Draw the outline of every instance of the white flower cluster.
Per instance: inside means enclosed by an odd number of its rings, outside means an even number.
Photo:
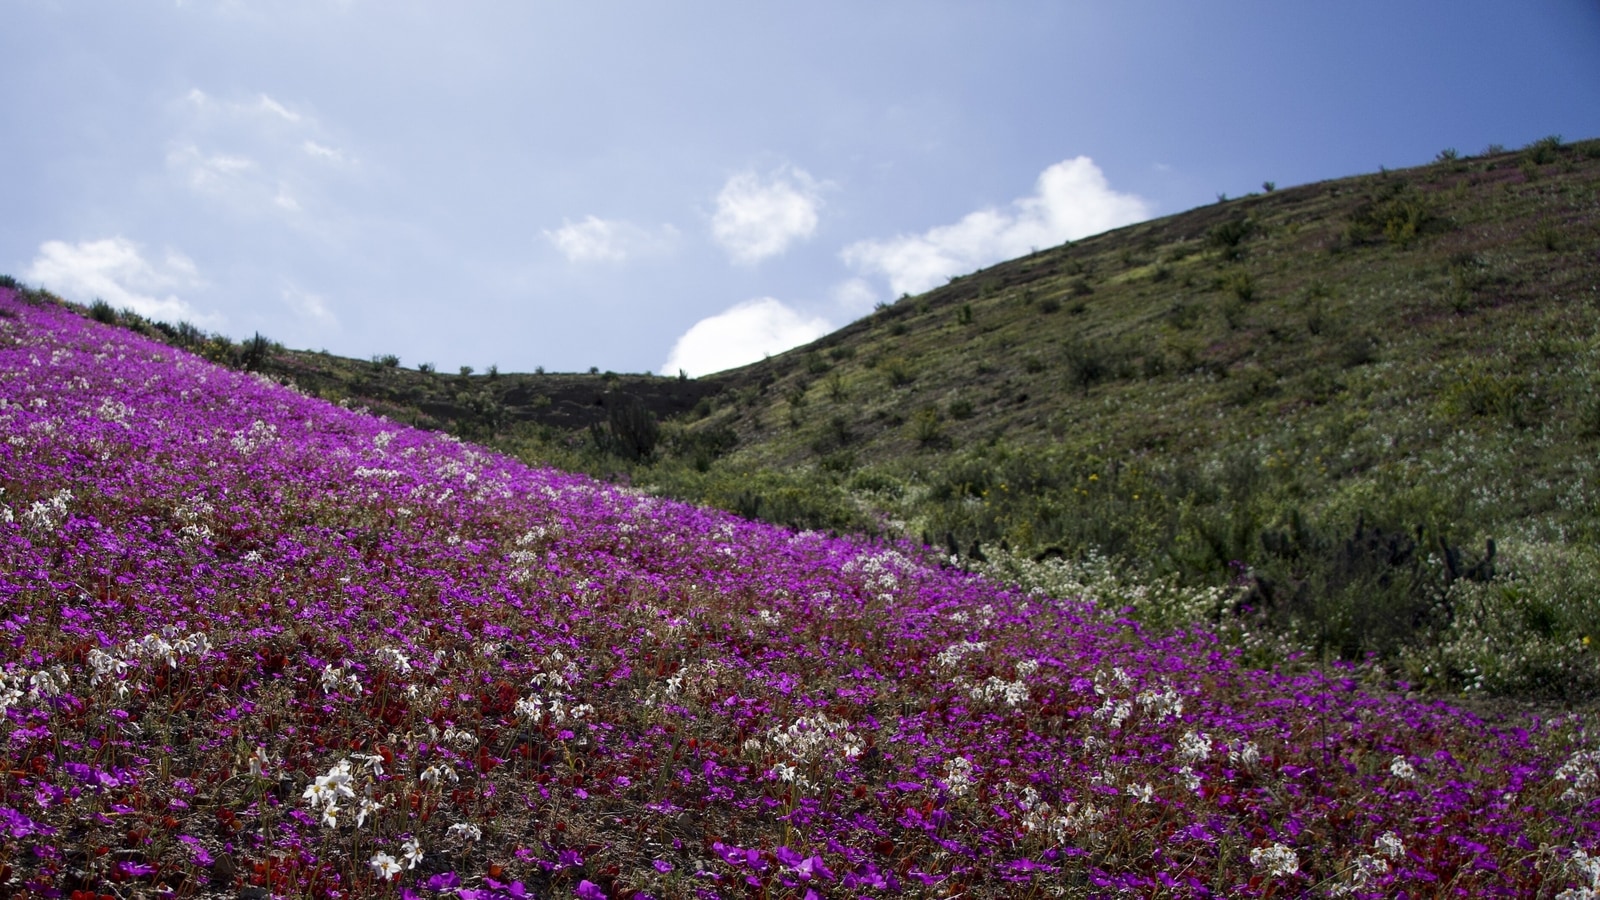
[[[320,683],[324,692],[329,695],[347,692],[358,696],[364,693],[360,678],[353,672],[348,672],[345,668],[328,663],[324,666],[320,674]]]
[[[1407,781],[1415,779],[1417,774],[1415,767],[1403,756],[1397,754],[1392,760],[1389,769],[1391,775],[1396,778]]]
[[[1600,897],[1600,855],[1592,856],[1574,844],[1572,856],[1567,860],[1567,866],[1572,875],[1584,883],[1576,887],[1564,890],[1555,896],[1555,900],[1595,900]]]
[[[391,481],[398,479],[403,475],[399,470],[360,466],[354,470],[354,476],[358,478]]]
[[[1183,702],[1181,696],[1171,687],[1163,691],[1145,690],[1140,692],[1135,699],[1142,706],[1157,720],[1180,716],[1183,710]]]
[[[187,656],[202,659],[211,652],[213,646],[204,632],[193,632],[186,635],[169,625],[162,630],[162,634],[148,633],[141,638],[129,641],[123,645],[121,656],[95,647],[88,652],[86,660],[92,671],[89,683],[96,685],[108,680],[115,681],[118,697],[126,697],[129,689],[124,679],[129,669],[142,658],[165,664],[171,669],[177,669],[180,658]]]
[[[984,682],[971,688],[969,693],[972,698],[981,702],[1004,702],[1007,706],[1014,707],[1029,699],[1029,691],[1025,683],[1020,679],[1014,682],[1009,682],[994,676],[989,676]]]
[[[1257,745],[1252,741],[1246,741],[1237,746],[1229,745],[1228,756],[1230,765],[1236,765],[1248,768],[1254,768],[1260,761],[1260,751]]]
[[[845,563],[840,572],[846,575],[859,575],[865,588],[880,600],[889,601],[893,599],[892,592],[898,587],[900,574],[914,568],[906,557],[894,551],[884,551],[878,554],[862,556]]]
[[[1600,785],[1600,751],[1592,750],[1581,750],[1573,753],[1554,773],[1555,779],[1568,782],[1570,786],[1564,792],[1561,799],[1565,802],[1581,803],[1591,799],[1595,794],[1596,787]]]
[[[1177,751],[1177,758],[1181,764],[1190,764],[1200,762],[1208,758],[1213,748],[1211,737],[1207,733],[1188,730],[1180,739]]]
[[[974,642],[963,640],[946,648],[935,657],[936,664],[942,668],[949,668],[955,665],[964,656],[975,653],[979,653],[987,649],[989,642]]]
[[[133,415],[133,409],[121,401],[111,398],[104,398],[95,413],[97,417],[105,421],[128,427],[128,419]]]
[[[378,662],[399,674],[406,675],[411,674],[412,666],[409,657],[398,649],[390,647],[383,647],[376,651],[375,657]]]
[[[231,446],[241,454],[251,454],[277,441],[277,426],[259,420],[255,420],[248,429],[242,429],[233,433],[230,439]]]
[[[976,783],[973,777],[973,764],[965,757],[958,756],[950,759],[946,762],[944,773],[944,780],[951,795],[957,797],[967,794]]]
[[[341,758],[326,774],[319,776],[307,787],[302,796],[312,810],[320,813],[323,827],[336,829],[344,822],[348,821],[340,804],[342,800],[358,800],[354,787],[355,777],[349,758]],[[383,774],[384,757],[376,754],[357,754],[357,758],[362,761],[366,774],[363,794],[355,805],[354,817],[357,828],[364,827],[366,819],[383,809],[384,805],[372,797],[373,780]]]
[[[403,841],[400,860],[383,851],[376,852],[369,860],[369,865],[378,879],[387,881],[396,879],[404,869],[413,869],[423,860],[424,854],[419,841],[413,837]],[[403,868],[401,862],[405,863]]]
[[[1103,701],[1102,705],[1092,713],[1092,718],[1108,720],[1112,729],[1119,728],[1132,712],[1132,703],[1126,699],[1120,700],[1108,697]]]
[[[1110,673],[1096,672],[1094,680],[1094,689],[1099,696],[1109,696],[1115,688],[1124,691],[1129,690],[1134,686],[1134,681],[1122,667],[1113,667]]]
[[[435,764],[427,767],[419,776],[419,781],[425,784],[432,784],[439,787],[447,780],[454,784],[459,782],[459,776],[451,767]]]
[[[1023,828],[1030,833],[1045,831],[1053,844],[1064,844],[1072,837],[1082,834],[1106,816],[1105,810],[1090,803],[1069,802],[1059,813],[1049,804],[1041,801],[1037,792],[1029,786],[1018,801],[1024,812],[1022,822]],[[1091,843],[1099,843],[1097,834]]]
[[[865,751],[865,744],[847,723],[829,717],[824,713],[819,712],[812,715],[799,717],[787,726],[775,726],[769,729],[759,738],[752,738],[745,743],[744,749],[757,752],[767,750],[788,756],[792,761],[803,764],[836,756],[848,760],[855,760]]]
[[[4,715],[5,711],[18,704],[25,698],[35,703],[64,693],[70,685],[70,678],[64,667],[58,664],[28,674],[24,671],[0,672],[0,716]]]
[[[214,507],[200,496],[195,496],[179,504],[173,511],[174,518],[183,523],[179,531],[179,541],[189,546],[201,543],[213,537],[213,530],[202,520],[214,512]]]
[[[1373,840],[1376,854],[1362,854],[1354,860],[1349,870],[1350,880],[1333,888],[1331,892],[1333,896],[1346,896],[1371,890],[1374,883],[1390,872],[1391,868],[1390,860],[1400,860],[1405,854],[1403,842],[1395,832],[1389,831]]]
[[[66,519],[69,504],[74,498],[70,490],[62,489],[46,500],[32,502],[22,516],[24,524],[38,531],[46,533],[54,532]]]
[[[0,524],[11,524],[14,520],[14,515],[10,506],[0,501]],[[0,486],[0,497],[4,497],[4,488]]]
[[[447,830],[447,839],[463,843],[480,841],[482,837],[482,831],[478,826],[468,823],[454,823]]]
[[[1299,869],[1299,860],[1296,851],[1283,843],[1275,842],[1266,846],[1254,848],[1250,854],[1250,860],[1253,866],[1264,870],[1269,878],[1296,874]]]

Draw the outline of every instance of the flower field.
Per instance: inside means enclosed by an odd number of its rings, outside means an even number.
[[[0,893],[35,897],[567,897],[1592,896],[1600,876],[1600,749],[1576,715],[1491,723],[1445,704],[1367,689],[1341,673],[1255,671],[1205,630],[1152,635],[1087,601],[1019,593],[903,548],[789,532],[547,470],[323,402],[0,289]]]

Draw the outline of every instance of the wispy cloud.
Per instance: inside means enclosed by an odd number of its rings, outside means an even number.
[[[764,297],[743,302],[719,314],[700,320],[677,339],[660,371],[668,376],[683,371],[692,376],[700,376],[750,363],[816,339],[827,333],[831,327],[825,319],[805,315],[774,298]]]
[[[281,292],[282,299],[296,317],[309,324],[325,328],[337,328],[340,323],[325,298],[317,294],[303,290],[293,285],[286,285]]]
[[[238,212],[295,217],[295,222],[310,229],[320,226],[299,214],[315,208],[332,171],[350,172],[357,168],[356,160],[324,137],[322,127],[310,114],[264,93],[243,99],[217,99],[194,87],[177,103],[178,129],[167,150],[167,168],[191,190]]]
[[[553,231],[545,230],[543,234],[569,261],[575,263],[620,262],[642,254],[666,252],[677,238],[677,230],[670,225],[664,225],[654,232],[624,220],[608,220],[589,215],[579,222],[564,221],[563,226]]]
[[[99,240],[70,243],[59,241],[46,241],[25,273],[26,278],[75,301],[86,303],[98,298],[117,308],[126,308],[148,318],[170,322],[185,321],[212,328],[222,323],[219,316],[198,312],[171,290],[203,287],[204,283],[193,261],[175,250],[168,250],[159,264],[147,261],[136,243],[119,236]]]
[[[763,177],[752,171],[738,173],[729,178],[717,196],[712,223],[712,235],[736,264],[749,265],[784,252],[794,240],[812,237],[818,224],[822,185],[804,171],[796,168],[784,168]]]
[[[903,235],[884,240],[870,240],[854,243],[842,250],[842,259],[862,272],[885,275],[894,294],[919,293],[943,283],[947,278],[1040,249],[1146,219],[1152,214],[1149,204],[1138,196],[1115,192],[1090,157],[1080,156],[1050,166],[1039,176],[1034,194],[1014,201],[1008,209],[983,209],[968,214],[955,224],[935,227],[919,235]]]

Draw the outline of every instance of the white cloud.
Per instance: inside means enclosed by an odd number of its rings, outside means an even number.
[[[624,220],[606,220],[589,214],[580,222],[574,223],[564,220],[563,226],[555,231],[545,230],[543,234],[571,263],[618,262],[644,253],[663,252],[669,249],[678,233],[671,225],[663,225],[656,233]]]
[[[831,290],[831,296],[837,308],[847,317],[853,319],[870,312],[878,302],[878,294],[866,280],[861,278],[852,278],[838,284]]]
[[[699,321],[677,339],[660,371],[670,376],[682,370],[694,377],[750,363],[816,339],[832,329],[825,319],[806,316],[774,298],[764,297],[743,302],[723,312]]]
[[[236,212],[289,218],[298,227],[318,231],[331,217],[325,201],[332,178],[359,170],[358,161],[327,138],[316,118],[264,93],[237,99],[217,99],[194,87],[173,107],[179,124],[166,156],[168,171],[194,192],[223,203]]]
[[[1038,178],[1035,194],[1014,201],[1006,211],[992,208],[972,212],[955,224],[935,227],[919,235],[902,235],[891,239],[860,241],[845,248],[841,254],[845,262],[864,272],[885,275],[894,294],[919,293],[941,284],[949,277],[1050,246],[1146,219],[1152,211],[1142,198],[1113,191],[1092,159],[1081,156],[1049,166]]]
[[[254,106],[255,109],[267,114],[276,116],[292,124],[298,124],[302,119],[301,115],[290,110],[266,94],[262,94]]]
[[[764,179],[753,172],[741,172],[730,177],[717,196],[717,208],[712,220],[712,235],[735,263],[748,265],[784,252],[795,239],[809,238],[817,227],[821,185],[803,170],[790,168],[777,170]]]
[[[307,140],[301,145],[306,154],[319,159],[337,163],[346,161],[344,155],[337,149],[328,147],[311,140]]]
[[[126,308],[148,318],[170,322],[188,321],[194,324],[215,327],[220,324],[220,316],[202,314],[169,290],[176,288],[198,288],[204,285],[192,260],[170,249],[161,264],[155,265],[144,259],[137,244],[120,237],[70,244],[63,241],[46,241],[24,276],[70,299],[84,303],[100,298],[115,308]]]
[[[323,297],[291,285],[283,288],[282,299],[295,315],[301,319],[319,326],[337,328],[339,324],[337,318]]]

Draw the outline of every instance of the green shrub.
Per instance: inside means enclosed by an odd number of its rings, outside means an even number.
[[[597,449],[635,462],[646,461],[652,457],[660,435],[659,423],[642,400],[630,394],[612,395],[606,397],[607,417],[605,424],[595,423],[591,426],[591,437]]]
[[[1254,221],[1248,218],[1238,218],[1214,226],[1207,232],[1207,243],[1219,250],[1223,259],[1233,261],[1243,258],[1245,251],[1244,243],[1256,232],[1257,227]]]
[[[1556,161],[1559,156],[1559,151],[1563,144],[1563,138],[1559,135],[1551,135],[1530,143],[1525,149],[1524,154],[1525,161],[1538,166],[1547,165]]]
[[[92,302],[89,308],[90,317],[96,321],[105,324],[114,325],[118,324],[118,315],[111,305],[102,299],[97,297]]]
[[[881,362],[880,367],[884,371],[889,384],[893,387],[903,387],[910,384],[914,379],[909,366],[905,359],[901,357],[890,357]]]
[[[959,421],[970,419],[974,413],[974,407],[970,400],[963,398],[958,398],[951,401],[948,405],[948,412],[951,418]]]

